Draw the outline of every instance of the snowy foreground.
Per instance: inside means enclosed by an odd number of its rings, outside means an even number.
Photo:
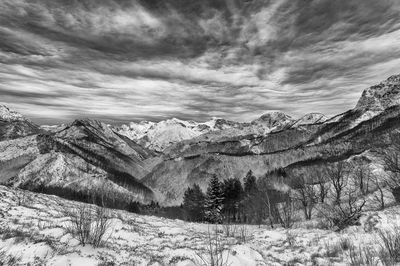
[[[209,232],[215,230],[215,226],[138,215],[118,210],[111,210],[111,229],[107,234],[106,241],[97,249],[89,245],[83,246],[65,230],[70,220],[59,210],[78,203],[51,196],[16,190],[0,186],[0,265],[167,265],[207,265]],[[225,249],[221,257],[227,265],[349,265],[349,252],[345,246],[348,241],[356,245],[379,245],[373,229],[387,227],[400,218],[400,209],[393,207],[382,212],[368,214],[363,217],[362,225],[350,228],[345,233],[337,233],[327,230],[316,229],[310,224],[297,225],[298,228],[287,230],[280,228],[272,230],[264,226],[240,226],[229,228],[234,231],[233,236],[226,237],[226,228],[219,226],[217,231]]]

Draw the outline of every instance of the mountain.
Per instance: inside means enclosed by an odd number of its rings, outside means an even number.
[[[161,152],[170,145],[185,140],[194,138],[208,132],[225,129],[239,127],[241,123],[215,118],[202,124],[194,121],[186,121],[174,118],[165,121],[161,121],[157,123],[146,121],[138,123],[131,123],[128,125],[124,125],[117,127],[110,126],[113,130],[119,134],[126,136],[132,140],[136,141],[145,147],[156,151]]]
[[[244,123],[232,121],[220,118],[214,118],[209,121],[201,123],[193,121],[188,121],[180,120],[175,118],[163,121],[157,123],[146,121],[124,125],[117,127],[110,126],[113,130],[119,134],[126,136],[132,140],[136,141],[145,147],[159,152],[163,152],[169,147],[186,140],[198,141],[202,140],[213,141],[220,141],[228,138],[246,135],[264,135],[273,131],[277,131],[292,126],[297,122],[297,125],[314,123],[320,121],[322,121],[326,118],[321,114],[309,114],[297,121],[289,116],[281,112],[270,112],[263,115],[259,118],[249,123]]]
[[[83,193],[87,191],[94,191],[99,195],[112,195],[123,201],[127,199],[148,202],[155,200],[164,205],[172,205],[181,204],[184,190],[196,183],[205,190],[210,177],[216,175],[221,179],[233,177],[243,178],[250,169],[257,176],[264,176],[283,181],[291,171],[317,166],[322,163],[342,160],[362,154],[371,154],[389,144],[389,135],[400,130],[400,109],[399,94],[400,76],[393,76],[378,85],[365,89],[355,108],[328,119],[323,114],[311,113],[297,119],[280,112],[269,112],[250,122],[244,123],[215,118],[203,123],[173,119],[157,122],[143,122],[115,127],[90,119],[79,120],[60,126],[44,127],[37,132],[9,134],[9,138],[0,140],[0,182],[32,190],[50,191],[63,196],[67,193]],[[28,121],[19,115],[5,109],[3,123],[20,123]]]
[[[105,124],[94,120],[84,119],[75,121],[56,132],[49,132],[12,140],[0,142],[0,183],[6,184],[31,190],[52,193],[64,196],[87,194],[87,191],[92,191],[95,195],[105,197],[105,195],[119,199],[126,199],[143,202],[153,201],[153,194],[151,190],[140,182],[141,178],[150,172],[148,167],[154,163],[154,153],[144,148],[125,137],[115,133]]]
[[[3,105],[0,105],[0,120],[7,121],[5,122],[20,121],[26,121],[27,119],[21,114],[13,110],[11,110],[7,107]]]
[[[204,190],[210,177],[216,175],[221,179],[232,177],[243,178],[250,169],[258,176],[263,176],[267,173],[281,173],[290,168],[316,164],[326,161],[333,161],[342,160],[369,150],[376,150],[388,144],[388,135],[400,129],[400,107],[397,103],[396,96],[399,92],[399,76],[391,78],[377,86],[366,89],[363,93],[359,102],[355,108],[329,119],[322,115],[310,114],[298,120],[294,120],[283,114],[275,114],[264,116],[250,123],[250,128],[261,121],[264,125],[277,128],[264,135],[258,134],[227,135],[224,131],[214,133],[220,133],[218,138],[206,138],[209,133],[196,138],[178,143],[167,148],[164,152],[163,161],[152,170],[142,181],[169,204],[177,204],[181,202],[183,193],[187,187],[197,182]],[[278,117],[284,123],[275,123],[272,118]]]
[[[399,105],[400,103],[400,75],[395,75],[390,77],[386,80],[377,85],[371,87],[365,90],[359,100],[355,109],[365,111],[369,111],[380,112],[392,106]]]
[[[281,130],[293,124],[294,120],[293,118],[286,114],[281,112],[270,112],[263,115],[259,118],[253,121],[252,124],[260,125],[264,128],[268,129],[269,131],[276,130]]]
[[[31,135],[39,133],[43,131],[35,124],[16,111],[11,110],[7,107],[3,105],[0,105],[0,140],[8,140],[17,138]]]
[[[295,122],[293,125],[294,126],[306,125],[311,124],[323,123],[328,120],[328,116],[327,118],[324,114],[318,113],[310,113],[305,115],[296,121]]]

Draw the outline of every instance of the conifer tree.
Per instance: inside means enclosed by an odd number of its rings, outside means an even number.
[[[246,194],[247,195],[254,194],[257,190],[257,180],[255,176],[253,174],[252,170],[249,170],[244,179],[244,190]]]
[[[244,193],[242,185],[239,179],[237,178],[228,178],[230,179],[225,179],[223,183],[223,198],[224,196],[223,205],[223,212],[227,221],[227,222],[231,222],[231,220],[235,220],[234,221],[238,219],[238,215],[240,203],[243,198]]]
[[[207,190],[205,204],[205,213],[206,219],[210,222],[214,223],[218,223],[222,222],[222,216],[223,198],[223,194],[222,185],[219,181],[216,175],[215,175],[210,179],[209,184]]]
[[[203,221],[204,219],[204,213],[205,195],[197,184],[193,184],[195,185],[191,188],[190,187],[186,190],[184,194],[183,207],[188,215],[188,219],[192,221]]]

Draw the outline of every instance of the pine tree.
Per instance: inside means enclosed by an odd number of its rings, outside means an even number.
[[[218,223],[222,221],[222,217],[223,195],[222,185],[219,181],[216,175],[214,175],[210,180],[207,190],[205,204],[205,211],[206,219],[210,222],[214,223]]]
[[[257,190],[257,182],[256,178],[253,174],[252,170],[249,170],[244,179],[244,190],[246,194],[247,195],[254,194]]]
[[[240,203],[243,198],[244,193],[242,185],[239,179],[237,178],[228,178],[230,179],[225,179],[223,183],[223,198],[224,196],[223,205],[223,212],[225,216],[229,223],[233,218],[233,220],[237,220],[238,216],[238,212]]]
[[[204,212],[205,196],[198,185],[196,183],[191,189],[190,187],[185,191],[184,196],[183,207],[188,215],[188,219],[192,221],[203,221],[204,219]]]

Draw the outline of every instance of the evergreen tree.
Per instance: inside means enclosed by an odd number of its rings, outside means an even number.
[[[260,208],[258,191],[257,184],[257,180],[252,171],[250,170],[246,175],[244,179],[244,189],[245,195],[242,204],[243,217],[245,221],[249,223],[254,222],[260,222],[260,211],[259,213]]]
[[[192,221],[203,221],[204,219],[204,213],[205,195],[197,184],[193,184],[195,185],[191,189],[190,187],[186,190],[184,194],[183,207],[186,212],[188,216],[188,219]]]
[[[223,205],[223,212],[228,222],[232,220],[236,221],[238,218],[239,207],[244,193],[242,185],[239,179],[235,178],[228,178],[230,179],[225,179],[223,183],[223,198],[224,196]]]
[[[216,175],[214,175],[210,180],[207,190],[205,204],[205,212],[206,218],[209,222],[216,223],[222,222],[222,214],[223,198],[223,194],[222,185],[219,181]]]
[[[253,174],[252,170],[249,170],[244,179],[244,190],[246,194],[247,195],[254,194],[257,190],[257,182],[256,178]]]

